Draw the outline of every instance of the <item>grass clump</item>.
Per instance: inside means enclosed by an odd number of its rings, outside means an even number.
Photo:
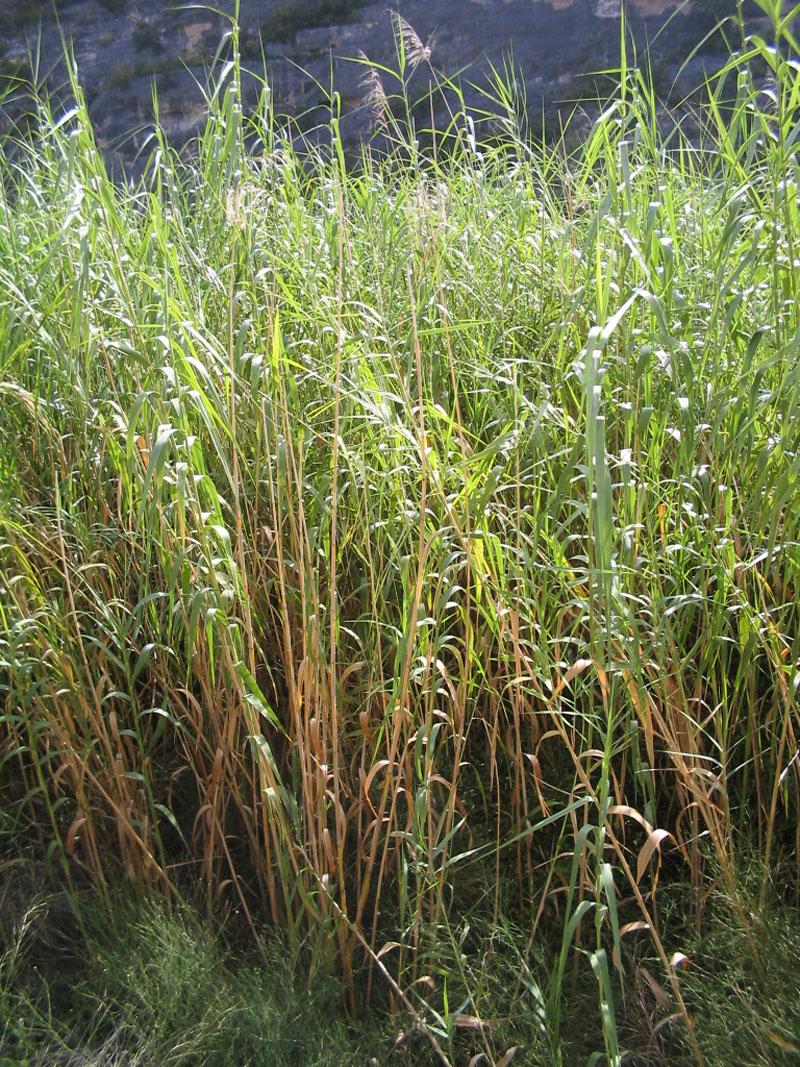
[[[746,912],[747,924],[731,919],[729,901],[725,895],[712,899],[703,928],[703,936],[696,941],[696,953],[691,953],[682,984],[697,1013],[699,1042],[707,1060],[721,1063],[724,1049],[733,1061],[766,1067],[772,1064],[791,1063],[800,1050],[800,986],[797,979],[796,959],[800,944],[795,910],[772,902],[765,910],[760,903],[758,889],[750,896],[743,890],[744,899],[750,906]],[[749,942],[754,929],[760,956],[755,961]]]
[[[576,154],[533,146],[518,134],[514,87],[499,91],[490,144],[481,143],[457,85],[437,74],[428,48],[398,20],[398,71],[368,66],[366,93],[388,151],[348,170],[332,100],[329,151],[300,152],[272,115],[266,86],[255,118],[244,119],[235,27],[232,59],[208,90],[209,123],[187,163],[155,131],[148,175],[135,189],[109,181],[77,86],[77,109],[56,121],[42,101],[38,140],[16,143],[2,170],[0,349],[0,681],[3,787],[18,839],[37,847],[68,887],[88,877],[109,900],[120,874],[147,892],[188,890],[211,918],[238,909],[258,944],[265,915],[286,934],[289,954],[315,973],[338,973],[351,1013],[380,1002],[410,1024],[401,1046],[447,1063],[472,1055],[503,1063],[523,1027],[530,1062],[569,1063],[573,1046],[620,1065],[634,1033],[622,1010],[633,979],[628,946],[648,945],[652,991],[700,1064],[704,1045],[673,955],[702,924],[709,884],[719,885],[758,975],[767,969],[752,908],[741,888],[747,850],[789,896],[797,891],[798,473],[797,69],[785,54],[796,46],[778,4],[763,2],[775,39],[750,39],[708,89],[699,143],[661,130],[653,91],[624,57],[618,86]],[[419,130],[404,92],[421,65],[453,115],[446,131]],[[680,923],[666,906],[676,886],[686,888]],[[128,985],[147,985],[147,966],[133,963]],[[493,960],[504,953],[516,960],[518,982]],[[152,956],[186,955],[155,937]],[[767,108],[755,61],[770,70]]]
[[[267,15],[259,24],[260,34],[264,41],[289,41],[301,30],[338,22],[352,21],[366,0],[303,0],[299,3],[283,1],[272,6]]]
[[[63,899],[42,895],[27,897],[14,922],[4,922],[0,978],[0,1064],[20,1064],[162,1064],[230,1067],[248,1064],[305,1065],[364,1064],[380,1047],[378,1036],[346,1023],[337,1005],[337,983],[318,975],[310,991],[277,941],[264,958],[239,945],[234,960],[211,929],[186,908],[115,892],[111,914],[92,894],[82,901],[81,930]]]
[[[156,54],[163,52],[164,48],[158,29],[143,19],[139,19],[135,24],[132,33],[132,41],[137,53],[144,52],[150,52]]]

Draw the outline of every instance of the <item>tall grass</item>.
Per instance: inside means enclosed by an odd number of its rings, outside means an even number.
[[[446,1063],[457,1027],[483,1010],[462,949],[469,923],[513,912],[530,933],[516,994],[541,1006],[541,1037],[554,1063],[564,1058],[561,1022],[570,971],[595,975],[606,1062],[622,1062],[615,1010],[627,942],[649,936],[663,972],[652,980],[685,1023],[696,1061],[703,1061],[659,909],[659,880],[690,884],[692,921],[701,929],[709,884],[723,879],[758,967],[758,934],[738,897],[737,860],[743,845],[798,899],[798,434],[798,77],[790,19],[777,0],[761,0],[775,40],[750,39],[708,88],[699,141],[661,132],[658,103],[640,71],[623,63],[619,85],[577,153],[532,146],[514,131],[514,87],[506,86],[502,136],[482,146],[456,86],[435,72],[429,52],[399,25],[398,96],[380,68],[369,75],[391,151],[347,170],[332,100],[330,153],[299,153],[272,117],[267,89],[255,117],[243,117],[235,24],[230,61],[208,89],[209,121],[188,163],[157,135],[146,178],[136,189],[114,185],[105,171],[78,86],[74,111],[56,117],[41,98],[38,139],[8,145],[0,191],[0,473],[0,682],[3,776],[19,833],[31,833],[63,876],[110,886],[121,869],[134,884],[177,894],[189,885],[211,914],[242,908],[256,935],[265,913],[307,951],[309,966],[341,969],[356,1008],[375,987],[416,1020]],[[403,91],[417,64],[453,105],[448,131],[421,131]],[[558,917],[557,956],[544,975],[533,964],[547,915]]]

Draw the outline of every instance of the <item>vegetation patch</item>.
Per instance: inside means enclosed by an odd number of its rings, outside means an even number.
[[[341,22],[351,21],[367,0],[304,0],[298,3],[287,0],[273,6],[268,15],[260,24],[261,36],[266,41],[290,41],[299,30]]]
[[[132,39],[136,52],[142,52],[161,53],[164,49],[161,37],[156,27],[141,18],[135,24],[132,33]]]
[[[627,61],[579,147],[534,145],[521,134],[520,95],[510,82],[492,89],[490,138],[409,26],[397,20],[398,69],[364,67],[365,102],[378,137],[349,170],[335,120],[326,147],[300,151],[297,129],[273,118],[267,88],[252,119],[243,115],[238,46],[208,91],[209,120],[187,162],[154,132],[154,151],[140,185],[115,186],[106,173],[78,85],[76,111],[55,117],[39,99],[37,136],[10,138],[0,168],[0,824],[4,859],[0,1043],[12,1063],[321,1063],[387,1058],[413,1064],[709,1064],[790,1062],[798,1051],[797,953],[800,624],[800,378],[798,70],[779,2],[761,0],[773,36],[749,38],[708,85],[689,140],[678,124],[666,132],[650,81]],[[453,104],[447,131],[421,130],[407,95],[416,68]],[[8,888],[23,870],[46,872],[55,896]]]

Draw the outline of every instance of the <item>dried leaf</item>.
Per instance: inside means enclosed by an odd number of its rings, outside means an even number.
[[[661,844],[664,839],[671,836],[668,831],[661,829],[656,829],[649,834],[647,839],[639,854],[637,865],[637,883],[640,881],[646,869],[653,854],[659,849]]]
[[[628,922],[619,928],[619,940],[626,934],[640,930],[650,930],[650,924],[642,920]],[[612,961],[615,967],[619,969],[621,964],[618,956],[616,944],[612,951]]]
[[[664,989],[656,980],[645,966],[641,965],[638,969],[638,973],[645,979],[659,1006],[664,1010],[669,1012],[671,1008],[671,1003]]]
[[[398,942],[391,941],[384,944],[378,951],[375,958],[379,960],[390,951],[396,948],[400,948],[403,946]]]
[[[87,821],[85,817],[77,817],[68,830],[66,842],[66,850],[72,856],[80,829],[85,825]]]
[[[790,1041],[773,1029],[762,1027],[763,1032],[767,1038],[784,1051],[794,1053],[800,1053],[800,1048],[797,1044]]]
[[[631,818],[642,826],[649,835],[653,832],[653,827],[638,810],[628,805],[618,804],[616,805],[611,805],[608,810],[608,815],[616,815],[625,816]]]
[[[452,1021],[453,1025],[457,1028],[475,1030],[480,1030],[485,1026],[484,1022],[475,1016],[462,1014],[456,1016]]]
[[[564,676],[558,682],[555,688],[554,696],[558,695],[562,689],[569,685],[577,675],[582,673],[591,667],[594,662],[590,659],[578,659],[568,670]]]
[[[628,933],[640,930],[650,930],[650,924],[642,920],[635,920],[637,921],[632,921],[625,924],[621,927],[619,932],[621,937]]]

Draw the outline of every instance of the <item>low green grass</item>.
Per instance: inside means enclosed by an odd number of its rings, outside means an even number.
[[[6,891],[0,987],[0,1064],[9,1064],[162,1065],[307,1065],[364,1064],[391,1048],[391,1039],[352,1020],[347,1021],[337,1004],[338,985],[318,975],[310,990],[288,954],[276,943],[266,960],[244,946],[226,954],[219,936],[185,907],[170,907],[162,900],[146,900],[115,893],[112,916],[95,901],[82,899],[82,925],[77,923],[66,900],[29,891],[20,898],[19,878],[9,880],[14,889]]]
[[[773,38],[749,37],[707,90],[690,139],[666,124],[650,85],[625,54],[616,89],[578,150],[532,144],[519,134],[519,93],[499,77],[485,115],[472,115],[411,28],[397,20],[398,69],[365,66],[365,93],[385,148],[347,167],[333,99],[327,149],[301,151],[264,96],[254,117],[243,116],[235,23],[231,59],[208,88],[209,121],[192,158],[177,154],[155,130],[146,178],[136,187],[116,186],[106,174],[78,86],[76,110],[55,116],[40,99],[36,138],[9,140],[0,175],[0,753],[8,856],[37,856],[83,924],[74,936],[91,947],[61,1012],[47,990],[4,978],[3,1024],[32,1062],[51,1062],[25,1027],[64,1036],[69,1056],[141,1057],[141,1062],[277,1062],[286,991],[310,1035],[320,1032],[284,971],[280,995],[258,1007],[277,950],[311,982],[334,982],[342,1043],[307,1055],[362,1055],[345,1018],[401,1035],[396,1054],[415,1063],[725,1063],[731,1033],[759,1064],[796,1054],[796,995],[784,968],[797,943],[798,789],[800,366],[798,159],[800,84],[789,15],[777,0],[760,0]],[[406,90],[420,63],[453,112],[447,130],[419,130]],[[24,921],[6,943],[5,975],[25,943]],[[120,904],[120,882],[151,902],[132,913]],[[228,959],[207,924],[236,931]],[[210,1016],[201,1007],[213,987],[221,992]]]
[[[435,1064],[441,1062],[409,1015],[389,1011],[385,1000],[353,1013],[346,1010],[347,992],[340,977],[318,971],[309,976],[302,952],[290,952],[281,936],[266,931],[260,953],[234,915],[221,929],[203,920],[188,906],[114,890],[110,909],[87,889],[80,894],[80,921],[63,894],[41,890],[43,872],[32,862],[4,867],[0,945],[0,1065],[171,1065],[332,1067],[339,1064]],[[667,892],[662,912],[686,951],[680,965],[680,984],[695,1021],[699,1046],[706,1064],[764,1066],[793,1062],[800,1034],[800,1001],[796,971],[800,934],[795,911],[771,898],[766,909],[757,902],[758,890],[745,879],[740,890],[753,908],[764,967],[756,969],[744,927],[731,916],[731,898],[716,891],[709,898],[702,935],[687,928],[685,891]],[[446,1045],[453,1063],[469,1062],[487,1042],[496,1060],[515,1048],[514,1062],[546,1067],[554,1063],[539,980],[547,976],[554,937],[544,931],[533,953],[524,950],[528,932],[506,920],[464,934],[460,961],[478,1014],[463,1012]],[[624,948],[625,992],[617,1006],[619,1039],[630,1051],[624,1064],[692,1064],[696,1059],[659,976],[659,960],[641,934]],[[594,1010],[595,994],[576,970],[565,982],[564,1063],[587,1063],[603,1034]],[[484,1041],[476,1032],[479,1017],[487,1033]]]

